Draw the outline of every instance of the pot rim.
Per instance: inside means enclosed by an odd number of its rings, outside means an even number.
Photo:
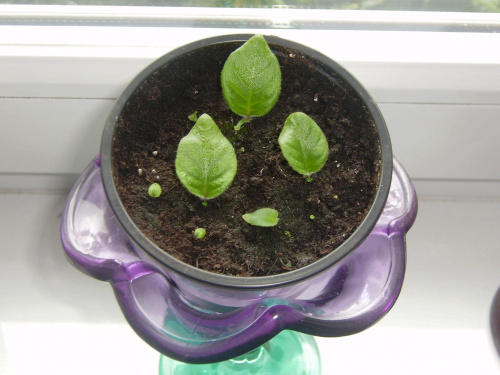
[[[122,203],[115,186],[112,170],[112,147],[116,123],[129,98],[140,85],[154,72],[170,61],[202,47],[229,42],[244,42],[255,34],[232,34],[213,37],[196,41],[173,50],[159,58],[144,69],[135,77],[118,98],[106,121],[101,142],[101,171],[104,190],[110,205],[118,220],[131,239],[148,254],[171,271],[199,282],[221,287],[241,289],[256,289],[282,287],[314,276],[334,265],[357,248],[370,233],[376,224],[384,208],[391,185],[393,162],[392,148],[389,133],[384,119],[377,105],[368,92],[356,78],[343,67],[327,56],[311,48],[292,41],[273,36],[263,35],[268,43],[293,49],[307,55],[335,72],[352,87],[368,110],[377,128],[381,150],[381,168],[379,185],[372,205],[365,218],[353,234],[332,252],[314,263],[296,270],[276,275],[266,276],[242,277],[218,274],[199,269],[174,258],[162,250],[144,235],[133,222]]]

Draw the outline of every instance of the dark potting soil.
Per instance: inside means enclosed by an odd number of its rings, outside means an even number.
[[[334,250],[353,233],[365,217],[374,199],[380,176],[381,154],[376,128],[366,108],[339,76],[327,77],[324,67],[315,65],[311,59],[295,51],[270,45],[280,61],[282,72],[282,90],[277,105],[266,115],[252,120],[236,135],[232,128],[240,118],[230,111],[223,98],[220,82],[220,73],[227,56],[242,43],[232,43],[212,46],[190,54],[190,60],[179,58],[155,72],[133,94],[119,118],[113,146],[113,172],[119,195],[130,216],[141,231],[168,254],[195,267],[214,272],[238,276],[264,276],[282,273],[311,264]],[[204,206],[201,200],[187,191],[177,178],[174,165],[178,143],[190,130],[194,123],[187,118],[195,112],[209,114],[234,146],[238,161],[238,172],[228,190]],[[329,156],[324,168],[312,177],[312,182],[292,170],[282,155],[278,142],[278,136],[287,117],[297,111],[307,113],[321,127],[329,142]],[[274,208],[279,211],[279,223],[274,227],[265,228],[248,225],[241,216],[262,207]],[[151,198],[146,191],[152,182],[158,182],[164,191],[159,198]],[[201,240],[194,237],[193,232],[198,227],[206,228],[207,236]]]

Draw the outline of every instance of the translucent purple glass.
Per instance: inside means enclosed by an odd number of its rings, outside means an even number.
[[[277,287],[255,286],[249,288],[221,286],[211,283],[207,272],[207,281],[195,280],[173,271],[151,257],[131,240],[115,217],[103,189],[99,159],[95,159],[83,173],[71,192],[62,218],[61,235],[66,254],[75,267],[97,279],[109,282],[112,286],[121,309],[133,329],[154,348],[168,356],[185,362],[198,363],[216,362],[236,357],[260,346],[283,330],[288,329],[319,336],[343,336],[360,332],[378,321],[393,305],[400,292],[405,272],[405,235],[413,223],[417,210],[416,195],[411,181],[398,161],[394,160],[391,188],[383,212],[373,230],[360,246],[326,270],[309,278]]]

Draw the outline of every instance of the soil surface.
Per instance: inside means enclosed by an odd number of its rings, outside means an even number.
[[[191,61],[179,58],[151,75],[132,96],[119,118],[113,146],[114,178],[123,204],[139,229],[163,250],[181,261],[208,271],[238,276],[264,276],[282,273],[311,264],[334,250],[356,230],[371,207],[379,181],[381,160],[380,146],[375,126],[359,99],[339,77],[330,78],[324,73],[326,69],[298,52],[270,45],[279,60],[282,71],[282,90],[277,104],[267,115],[252,120],[236,135],[232,128],[240,118],[230,111],[223,98],[219,75],[227,57],[241,42],[209,47],[190,54]],[[206,113],[211,116],[234,146],[238,160],[238,171],[232,184],[227,191],[204,206],[201,200],[187,191],[177,179],[174,164],[178,142],[190,131],[193,124],[187,117],[196,111],[199,115]],[[323,169],[312,177],[311,183],[292,169],[282,155],[278,142],[278,136],[287,117],[295,111],[304,112],[314,119],[326,135],[329,145],[329,157]],[[278,209],[280,219],[277,226],[268,228],[251,226],[242,219],[242,215],[263,207]],[[164,191],[159,198],[151,198],[146,191],[152,182],[158,182]],[[205,228],[208,234],[201,240],[194,237],[192,232],[199,227]]]

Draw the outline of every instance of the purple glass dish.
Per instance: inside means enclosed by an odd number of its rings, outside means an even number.
[[[417,209],[416,194],[410,179],[399,162],[394,160],[390,190],[385,206],[374,228],[361,245],[327,269],[308,278],[278,286],[260,285],[229,287],[212,283],[208,272],[206,282],[175,272],[151,257],[129,238],[110,206],[103,188],[99,157],[83,173],[70,193],[61,223],[61,237],[66,254],[73,265],[90,276],[110,283],[125,317],[136,332],[155,349],[172,358],[191,363],[205,363],[222,361],[241,355],[260,346],[283,330],[288,329],[313,335],[333,337],[354,334],[371,326],[387,313],[396,301],[402,287],[406,260],[405,235],[415,220]]]

